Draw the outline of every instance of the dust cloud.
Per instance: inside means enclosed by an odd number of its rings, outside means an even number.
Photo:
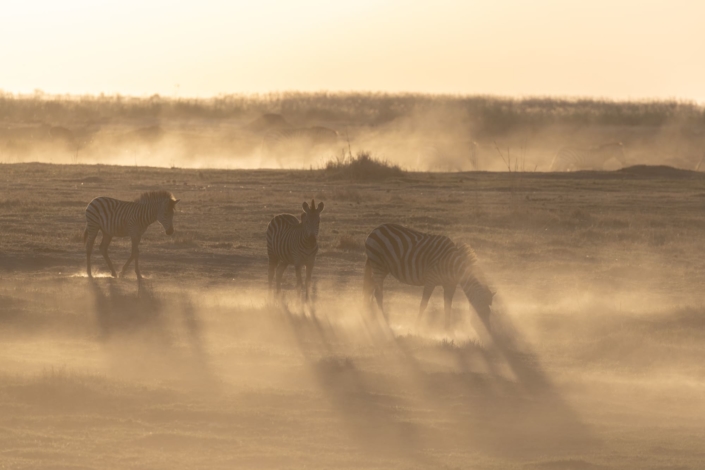
[[[324,167],[326,163],[364,151],[411,171],[496,171],[527,172],[571,169],[612,170],[634,165],[666,165],[689,170],[700,170],[705,156],[705,113],[699,105],[682,102],[613,102],[609,101],[529,98],[521,100],[486,97],[354,94],[290,94],[267,96],[236,96],[205,100],[172,100],[167,98],[77,97],[71,99],[43,97],[0,95],[8,111],[0,123],[0,163],[37,162],[64,164],[94,164],[180,168],[216,168],[239,169],[274,168],[303,169]],[[603,144],[622,142],[624,159],[611,156],[583,161],[578,165],[551,165],[562,149],[576,149],[584,155]]]
[[[273,298],[258,285],[78,278],[70,276],[34,278],[31,283],[5,280],[0,288],[2,343],[0,351],[5,458],[14,465],[91,465],[79,448],[90,445],[91,461],[134,462],[154,468],[178,468],[195,464],[217,468],[259,466],[276,468],[292,464],[324,469],[333,466],[373,467],[383,461],[388,468],[455,466],[472,461],[478,469],[529,462],[537,468],[587,468],[610,465],[610,455],[620,446],[603,434],[618,421],[625,440],[642,448],[619,468],[643,468],[643,464],[678,458],[690,463],[700,458],[686,450],[690,438],[702,430],[703,397],[702,354],[702,307],[666,308],[668,301],[625,303],[642,293],[625,294],[618,303],[601,301],[599,295],[570,302],[567,297],[535,306],[510,292],[502,294],[488,330],[480,331],[467,305],[456,298],[454,332],[443,331],[439,298],[431,303],[429,316],[419,325],[414,324],[420,292],[395,285],[388,298],[389,324],[376,312],[365,307],[355,286],[318,282],[312,304],[303,304],[290,282],[281,298]],[[31,444],[40,431],[47,441],[40,451]]]

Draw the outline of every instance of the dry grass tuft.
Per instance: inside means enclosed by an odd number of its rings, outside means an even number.
[[[399,166],[380,159],[372,157],[371,152],[358,152],[356,156],[338,157],[327,162],[324,169],[325,173],[331,177],[338,179],[367,180],[376,180],[397,177],[402,177],[406,174]]]
[[[360,241],[349,235],[340,236],[338,244],[336,248],[341,250],[359,252],[364,252],[365,248],[364,243]]]

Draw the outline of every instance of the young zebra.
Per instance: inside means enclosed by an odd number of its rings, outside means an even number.
[[[306,265],[306,280],[304,288],[304,296],[308,300],[309,288],[316,255],[318,250],[317,240],[320,221],[320,214],[324,207],[324,202],[320,203],[317,208],[313,199],[310,206],[305,201],[302,206],[304,211],[301,215],[301,220],[290,214],[283,214],[275,216],[269,223],[266,234],[269,269],[268,275],[270,292],[273,287],[273,281],[276,270],[276,293],[280,292],[283,273],[289,264],[293,264],[296,270],[298,288],[302,288],[302,279],[301,274],[302,266]]]
[[[443,286],[445,303],[445,325],[448,330],[451,325],[451,306],[457,284],[463,290],[471,305],[483,322],[487,324],[494,294],[481,279],[476,263],[476,257],[469,245],[461,243],[457,244],[446,236],[426,234],[395,224],[383,224],[372,231],[367,238],[365,245],[367,260],[365,268],[364,290],[366,302],[374,295],[380,308],[383,312],[383,283],[386,276],[390,273],[401,282],[409,285],[424,286],[418,319],[420,319],[436,286]]]
[[[136,276],[141,280],[138,246],[142,236],[150,224],[157,221],[164,227],[167,235],[172,235],[174,231],[173,224],[174,205],[179,201],[169,191],[153,191],[142,194],[135,202],[122,201],[106,197],[99,197],[92,200],[86,208],[86,218],[87,222],[83,237],[86,250],[88,276],[92,278],[91,265],[91,255],[95,239],[99,230],[103,232],[100,250],[108,265],[113,276],[118,276],[108,255],[108,247],[113,237],[123,237],[130,236],[132,241],[132,253],[120,272],[123,276],[130,263],[134,260]]]

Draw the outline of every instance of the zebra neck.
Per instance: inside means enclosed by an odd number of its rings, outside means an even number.
[[[157,220],[158,210],[158,203],[149,201],[149,202],[140,204],[139,210],[141,214],[141,219],[148,225],[152,224]]]
[[[313,249],[317,247],[317,242],[316,238],[312,237],[307,237],[302,231],[300,241],[301,246],[302,246],[309,249]]]

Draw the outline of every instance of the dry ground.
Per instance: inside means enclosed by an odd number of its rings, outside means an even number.
[[[705,249],[701,236],[705,223],[705,182],[699,174],[663,172],[647,175],[630,172],[566,174],[414,174],[377,182],[351,182],[308,171],[231,171],[21,164],[0,166],[0,468],[400,468],[655,469],[702,468],[705,464]],[[491,332],[475,331],[466,301],[456,296],[456,329],[448,335],[439,328],[443,297],[437,292],[422,323],[414,324],[420,291],[388,280],[389,327],[364,309],[360,297],[364,236],[378,224],[392,221],[461,238],[472,243],[498,296]],[[98,194],[131,200],[144,190],[167,188],[182,200],[175,218],[176,235],[168,238],[156,223],[144,237],[141,252],[145,282],[104,277],[106,269],[98,254],[93,267],[104,276],[87,280],[81,240],[85,205]],[[265,227],[272,216],[283,211],[298,214],[301,202],[312,197],[324,201],[314,303],[303,307],[294,292],[294,271],[287,272],[285,297],[274,301],[266,295]],[[115,240],[110,250],[117,265],[127,259],[129,241]]]

